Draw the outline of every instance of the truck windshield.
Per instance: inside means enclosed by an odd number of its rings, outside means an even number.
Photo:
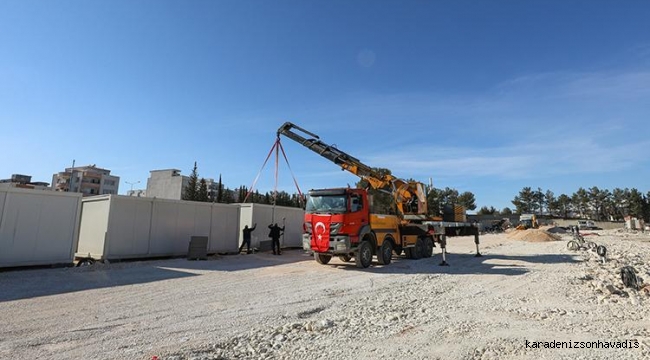
[[[346,212],[347,206],[346,195],[327,195],[325,196],[309,196],[307,200],[306,209],[307,212],[316,213],[342,213]]]

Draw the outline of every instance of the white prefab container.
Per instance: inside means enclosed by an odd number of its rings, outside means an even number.
[[[0,267],[34,266],[43,265],[72,264],[78,239],[78,228],[82,193],[72,193],[14,188],[0,189]]]
[[[299,208],[246,203],[244,204],[239,204],[240,210],[240,220],[239,243],[241,245],[241,230],[246,224],[250,227],[257,224],[257,228],[251,233],[251,246],[259,248],[260,242],[270,240],[268,236],[269,230],[268,226],[276,222],[281,227],[285,227],[284,235],[279,239],[281,247],[298,247],[302,248],[302,236],[305,210]]]
[[[236,205],[219,204],[151,198],[106,195],[87,198],[82,200],[82,212],[77,257],[87,257],[112,260],[187,255],[189,242],[192,236],[208,236],[208,253],[227,252],[236,252],[238,232],[237,226],[239,213]]]

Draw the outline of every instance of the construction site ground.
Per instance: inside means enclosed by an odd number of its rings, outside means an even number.
[[[0,272],[0,359],[451,359],[650,359],[650,297],[646,291],[624,288],[619,273],[621,266],[632,265],[641,277],[650,282],[650,235],[619,230],[592,231],[585,238],[607,247],[609,260],[603,264],[593,251],[566,249],[570,234],[557,234],[558,239],[526,241],[506,233],[481,236],[481,257],[476,257],[473,236],[448,239],[448,267],[440,267],[440,247],[432,258],[417,260],[395,258],[389,266],[374,264],[366,270],[334,258],[328,266],[319,265],[302,250],[286,250],[281,257],[268,253],[216,256],[204,262],[173,259],[99,264],[78,268],[34,269]]]

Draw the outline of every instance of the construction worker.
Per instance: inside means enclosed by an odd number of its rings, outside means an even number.
[[[270,230],[269,235],[269,236],[272,240],[272,244],[273,252],[274,255],[281,255],[279,239],[285,229],[285,227],[279,227],[277,223],[268,226]],[[276,252],[276,248],[277,246],[277,250]]]
[[[244,245],[247,245],[247,254],[251,254],[251,235],[252,231],[254,231],[256,227],[256,223],[252,228],[249,228],[246,224],[242,231],[243,235],[243,240],[241,246],[240,244],[239,253],[241,254],[242,248],[243,250]]]

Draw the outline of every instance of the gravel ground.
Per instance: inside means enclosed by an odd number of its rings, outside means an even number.
[[[0,359],[195,359],[450,359],[637,359],[650,357],[650,296],[646,291],[624,288],[619,275],[620,267],[631,264],[642,278],[650,279],[650,235],[609,230],[584,237],[608,248],[608,260],[604,265],[594,252],[586,250],[570,251],[566,245],[571,235],[564,234],[561,241],[527,242],[508,238],[505,234],[481,236],[483,258],[475,258],[473,237],[449,238],[449,267],[440,267],[439,248],[433,258],[419,260],[395,259],[388,267],[376,264],[363,270],[334,258],[328,266],[319,265],[301,250],[288,250],[281,257],[265,253],[216,257],[207,261],[167,260],[97,264],[91,267],[10,271],[0,272]],[[604,349],[604,342],[623,342],[628,348]],[[564,348],[543,348],[550,342],[564,342]],[[532,348],[534,342],[548,342],[540,348]]]

